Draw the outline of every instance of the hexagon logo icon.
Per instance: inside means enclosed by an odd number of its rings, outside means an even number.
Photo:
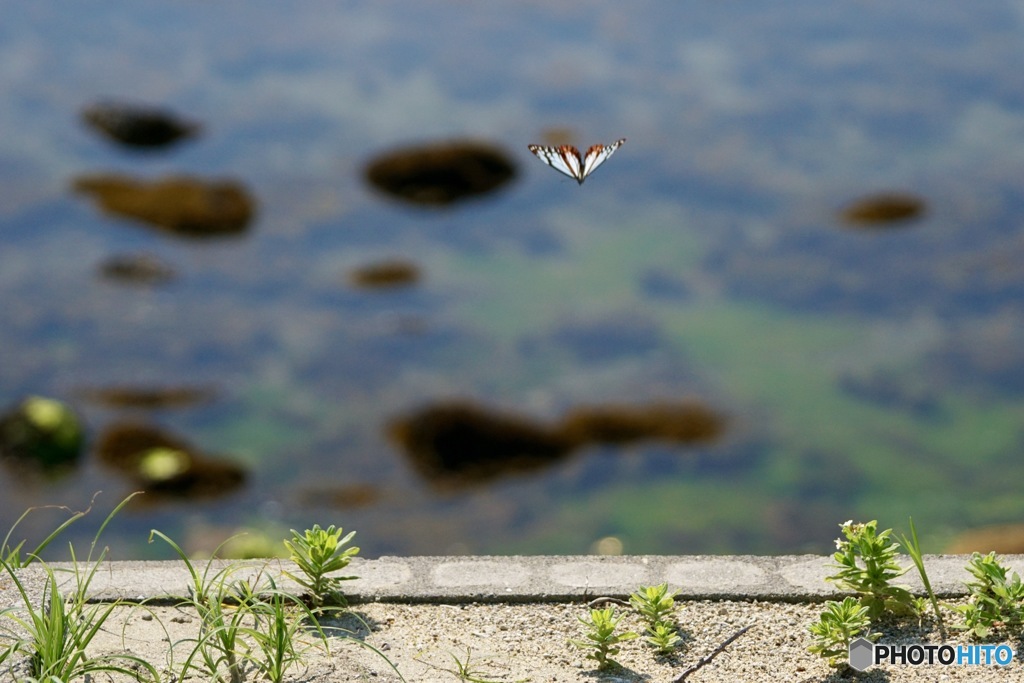
[[[850,643],[849,650],[849,663],[852,668],[858,671],[864,671],[873,664],[873,658],[874,644],[865,638],[860,637]]]

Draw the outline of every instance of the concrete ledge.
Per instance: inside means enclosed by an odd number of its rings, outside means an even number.
[[[803,555],[799,556],[510,556],[386,557],[370,560],[355,558],[345,573],[360,577],[342,584],[350,603],[386,602],[403,603],[548,603],[581,601],[598,596],[625,597],[642,585],[668,584],[679,591],[678,600],[748,600],[786,602],[820,602],[841,595],[825,579],[832,571],[830,556]],[[89,584],[94,601],[114,600],[172,602],[178,597],[187,595],[192,579],[183,561],[142,562],[122,561],[104,563]],[[966,595],[968,555],[926,555],[924,563],[934,590],[943,598]],[[208,571],[210,577],[231,566],[231,580],[270,575],[281,589],[302,592],[284,573],[290,564],[280,559],[238,562],[195,563],[198,572]],[[41,566],[34,565],[18,573],[30,594],[41,595],[46,573]],[[0,608],[18,604],[20,599],[9,577],[0,577]],[[902,565],[912,567],[898,582],[923,595],[923,587],[910,559],[904,556]],[[62,586],[73,582],[69,564],[52,563]],[[1002,556],[1002,561],[1024,576],[1024,555]]]
[[[328,644],[303,650],[301,662],[288,680],[309,683],[438,683],[458,677],[457,663],[473,661],[479,680],[642,683],[688,680],[715,683],[780,680],[822,683],[846,683],[854,678],[808,650],[814,640],[808,626],[821,616],[821,601],[840,596],[824,579],[831,572],[831,556],[664,556],[390,557],[353,561],[347,574],[360,576],[342,586],[354,609],[329,621],[367,647],[358,647],[334,630]],[[149,601],[144,605],[110,605],[109,620],[90,647],[94,653],[115,656],[130,653],[158,667],[165,680],[183,680],[182,666],[203,630],[203,619],[194,607],[181,604],[193,580],[184,561],[103,563],[88,581],[93,601]],[[603,672],[573,642],[585,637],[583,602],[599,596],[623,598],[640,587],[665,582],[681,592],[673,620],[683,641],[669,656],[657,656],[641,637],[625,642],[615,659],[622,666]],[[930,683],[938,680],[995,683],[1024,679],[1024,665],[1016,654],[1008,666],[981,665],[981,660],[951,667],[882,661],[854,679],[879,683]],[[63,593],[73,590],[75,578],[67,564],[34,565],[11,576],[0,571],[0,608],[25,613],[19,582],[33,605],[45,604],[48,569],[55,571]],[[951,629],[943,635],[929,615],[921,619],[884,621],[876,626],[884,644],[975,644],[967,633]],[[193,566],[211,582],[272,578],[281,589],[302,592],[286,575],[288,561],[198,562]],[[947,599],[965,595],[967,555],[925,557],[926,567],[935,590]],[[24,652],[0,674],[0,683],[23,681],[27,658]],[[646,626],[634,609],[616,611],[623,628],[640,634]],[[1000,558],[1019,573],[1024,572],[1024,555]],[[900,582],[922,593],[915,568]],[[1000,631],[999,638],[1010,638],[1011,652],[1021,648],[1013,632]],[[960,617],[947,605],[942,608],[951,625]],[[110,683],[129,682],[135,678],[113,675]],[[17,629],[17,621],[8,620],[7,629]]]

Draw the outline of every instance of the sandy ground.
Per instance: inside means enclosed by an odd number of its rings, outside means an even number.
[[[335,629],[326,649],[310,640],[302,659],[289,670],[284,680],[305,683],[338,683],[356,681],[387,683],[401,680],[391,665],[398,668],[406,681],[563,682],[567,681],[670,683],[746,625],[754,626],[703,667],[684,678],[689,682],[784,681],[818,682],[851,681],[899,683],[905,681],[1024,681],[1024,668],[1017,660],[1008,668],[989,666],[885,666],[854,676],[848,668],[844,676],[806,650],[811,641],[806,627],[819,616],[821,605],[756,602],[684,602],[676,616],[684,642],[671,657],[659,657],[641,639],[626,642],[617,658],[622,668],[597,672],[585,653],[567,642],[584,637],[584,628],[577,618],[587,612],[580,604],[475,605],[410,605],[378,603],[354,606],[351,616],[326,622]],[[91,649],[94,654],[131,651],[158,667],[165,681],[179,681],[182,665],[194,643],[199,626],[195,613],[178,607],[118,607]],[[883,629],[886,642],[939,642],[938,634],[914,624]],[[624,615],[619,628],[642,631],[642,623],[635,614],[618,607]],[[469,678],[459,678],[457,659],[471,670]],[[260,673],[249,667],[244,680],[262,680]],[[0,680],[15,680],[25,674],[7,670]],[[195,670],[189,678],[203,682],[209,678]],[[91,681],[107,680],[106,674],[97,674]],[[968,642],[958,634],[950,642]],[[343,638],[341,629],[346,629],[352,639]],[[372,645],[381,655],[363,645]]]

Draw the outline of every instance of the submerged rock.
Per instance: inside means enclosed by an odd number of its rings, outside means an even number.
[[[0,455],[47,470],[54,470],[72,465],[79,459],[84,441],[84,430],[78,417],[67,405],[54,399],[35,396],[30,396],[0,416]]]
[[[523,417],[492,411],[469,402],[446,402],[433,405],[392,422],[387,429],[388,435],[398,444],[420,474],[438,484],[470,484],[496,478],[501,475],[546,467],[568,456],[576,449],[595,444],[623,444],[641,441],[658,440],[684,444],[707,443],[719,438],[725,429],[725,418],[696,400],[676,403],[657,403],[646,406],[600,406],[579,408],[569,412],[563,420],[552,426],[535,422]]]
[[[139,386],[111,386],[79,389],[76,393],[84,399],[115,408],[129,408],[152,409],[185,407],[211,401],[216,395],[216,390],[210,387],[196,386]]]
[[[125,254],[112,256],[104,260],[99,267],[99,271],[102,277],[108,280],[135,285],[158,285],[166,283],[175,279],[176,275],[174,268],[168,265],[153,255],[152,254]]]
[[[207,180],[186,176],[174,176],[152,181],[140,180],[117,174],[82,175],[73,182],[75,191],[92,196],[102,211],[107,213],[140,221],[182,237],[199,238],[242,234],[246,231],[255,211],[255,202],[241,183],[230,180]]]
[[[176,497],[195,498],[218,497],[234,491],[245,482],[246,472],[241,466],[223,459],[208,456],[181,439],[149,425],[133,423],[120,423],[111,426],[102,433],[96,447],[97,456],[102,463],[122,473],[148,492]]]
[[[416,264],[409,261],[394,259],[368,264],[354,269],[349,275],[350,282],[355,286],[374,289],[406,287],[414,284],[420,279],[421,273]]]
[[[844,221],[853,225],[863,227],[872,227],[907,221],[920,217],[925,209],[925,202],[916,196],[902,193],[889,192],[876,194],[862,198],[842,209],[841,216]]]
[[[700,402],[692,401],[676,403],[660,403],[638,406],[602,406],[580,407],[569,412],[563,420],[559,428],[564,438],[575,444],[583,445],[591,443],[621,444],[650,440],[661,440],[684,444],[710,442],[720,437],[725,430],[725,418]]]
[[[346,509],[352,509],[369,507],[378,503],[384,498],[384,492],[377,486],[366,483],[356,483],[333,486],[329,485],[314,486],[301,489],[296,497],[299,504],[320,507],[328,507]]]
[[[468,402],[451,402],[434,405],[392,422],[388,427],[388,435],[400,445],[416,469],[427,478],[440,482],[477,481],[489,479],[510,472],[537,469],[563,457],[571,450],[571,444],[553,430],[522,417],[489,411]]]
[[[187,121],[164,109],[145,105],[110,102],[101,102],[82,108],[81,117],[85,123],[111,140],[125,146],[140,148],[156,148],[168,146],[182,139],[196,135],[200,130],[201,126],[195,122]]]
[[[365,175],[372,186],[389,196],[414,204],[428,206],[446,206],[465,199],[493,192],[513,179],[517,173],[513,160],[503,151],[489,144],[467,141],[443,143],[402,149],[378,156],[366,166]]]

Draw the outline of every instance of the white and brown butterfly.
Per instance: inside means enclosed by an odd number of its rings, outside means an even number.
[[[528,149],[535,155],[547,164],[562,173],[574,179],[581,185],[588,176],[605,161],[626,141],[624,137],[609,145],[593,144],[584,155],[574,146],[570,145],[549,146],[541,145],[529,145]]]

